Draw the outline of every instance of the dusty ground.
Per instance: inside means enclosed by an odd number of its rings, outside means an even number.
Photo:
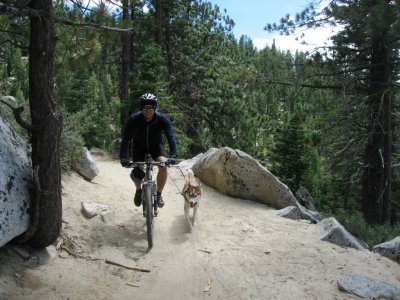
[[[129,170],[120,167],[119,162],[104,157],[94,156],[102,173],[89,183],[75,174],[63,176],[63,221],[62,239],[59,244],[40,251],[25,248],[30,257],[23,258],[15,253],[15,249],[7,246],[0,249],[0,299],[210,299],[358,299],[358,297],[339,291],[337,287],[337,278],[350,273],[366,276],[400,286],[400,265],[374,253],[342,248],[319,240],[319,226],[303,221],[294,221],[277,216],[276,211],[264,205],[241,199],[230,198],[207,186],[203,186],[203,197],[199,212],[199,224],[191,234],[183,216],[183,201],[179,193],[184,181],[179,169],[170,169],[170,177],[164,193],[167,203],[156,220],[156,234],[154,247],[148,254],[143,215],[133,204],[133,185],[129,177]],[[82,201],[91,201],[108,205],[115,214],[114,220],[104,222],[99,215],[89,219],[85,218],[80,210]],[[110,264],[105,261],[110,260],[129,267],[141,268],[150,272],[141,272]]]

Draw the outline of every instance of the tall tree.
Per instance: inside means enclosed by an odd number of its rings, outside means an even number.
[[[131,32],[123,32],[121,37],[122,43],[121,68],[120,98],[122,103],[120,110],[120,115],[121,129],[123,128],[126,120],[128,116],[128,111],[126,105],[129,99],[129,79],[131,64],[131,49],[132,51],[131,42]],[[123,0],[122,3],[123,6],[122,11],[122,23],[125,28],[128,25],[130,20],[130,15],[129,13],[130,9],[129,0]]]
[[[292,191],[296,191],[300,186],[307,167],[305,156],[305,134],[301,119],[298,114],[295,114],[290,117],[288,124],[284,124],[284,127],[280,130],[278,135],[274,163],[273,172],[281,178],[284,182],[288,184]]]
[[[56,41],[54,31],[54,19],[52,13],[52,0],[32,0],[29,5],[32,10],[41,11],[41,15],[30,16],[29,69],[29,97],[32,125],[32,162],[36,184],[35,196],[32,202],[32,209],[36,211],[33,220],[36,224],[33,234],[27,242],[36,247],[44,247],[54,242],[59,235],[61,228],[61,202],[61,173],[59,149],[62,126],[61,115],[54,97],[54,84],[53,73],[54,53]]]
[[[391,203],[394,199],[391,197],[393,132],[396,124],[392,118],[395,108],[393,100],[398,89],[395,84],[398,78],[394,66],[399,62],[400,10],[400,5],[399,1],[381,0],[362,0],[356,1],[334,0],[323,10],[322,14],[316,13],[315,6],[321,1],[313,1],[310,6],[293,20],[288,17],[282,19],[280,25],[267,25],[266,30],[280,30],[287,33],[300,26],[310,27],[319,26],[325,23],[332,25],[341,25],[339,32],[333,36],[333,46],[329,50],[331,56],[327,61],[333,69],[330,74],[341,80],[343,93],[350,97],[354,96],[368,99],[365,104],[366,114],[360,123],[364,123],[364,138],[356,137],[352,138],[363,142],[364,149],[362,173],[362,191],[361,195],[362,211],[367,222],[371,224],[381,224],[389,222],[392,214]],[[360,102],[358,106],[361,110],[364,103]],[[349,145],[353,146],[356,144],[348,141]]]

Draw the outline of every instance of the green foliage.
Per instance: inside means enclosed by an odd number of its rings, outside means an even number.
[[[57,76],[57,94],[61,105],[67,113],[79,115],[81,119],[79,125],[76,129],[84,139],[86,148],[97,147],[106,150],[110,149],[113,142],[118,136],[119,132],[118,119],[118,101],[116,97],[106,98],[109,85],[104,78],[100,78],[94,73],[82,71],[81,73],[64,72],[62,76]]]
[[[151,43],[145,47],[138,58],[138,68],[136,74],[132,79],[130,100],[132,102],[128,105],[133,111],[139,109],[139,97],[145,93],[152,93],[157,95],[160,99],[160,105],[167,109],[172,103],[171,98],[167,93],[168,81],[168,73],[167,68],[159,46],[153,43]]]
[[[296,191],[300,186],[303,180],[303,178],[309,165],[311,165],[312,159],[306,156],[307,152],[305,147],[306,141],[304,129],[299,115],[296,114],[291,117],[287,125],[284,124],[282,129],[278,133],[277,141],[275,150],[273,172],[277,175],[289,186],[292,191]]]
[[[74,169],[74,164],[77,160],[81,158],[82,153],[85,142],[82,136],[80,129],[82,129],[81,124],[81,117],[80,113],[74,114],[63,113],[63,129],[61,137],[60,146],[60,156],[61,166],[64,171],[69,171]]]

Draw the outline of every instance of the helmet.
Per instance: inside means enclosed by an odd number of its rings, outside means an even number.
[[[142,108],[146,105],[150,105],[157,106],[157,101],[158,99],[156,95],[149,93],[145,93],[139,98],[140,102],[140,107]]]

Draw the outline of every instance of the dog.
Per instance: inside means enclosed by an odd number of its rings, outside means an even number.
[[[182,190],[182,194],[184,198],[184,211],[185,217],[189,225],[191,231],[192,231],[192,227],[197,225],[197,216],[200,203],[200,199],[202,194],[201,185],[196,179],[192,170],[190,168],[188,171],[188,177]],[[192,218],[190,216],[190,210],[193,209]]]

